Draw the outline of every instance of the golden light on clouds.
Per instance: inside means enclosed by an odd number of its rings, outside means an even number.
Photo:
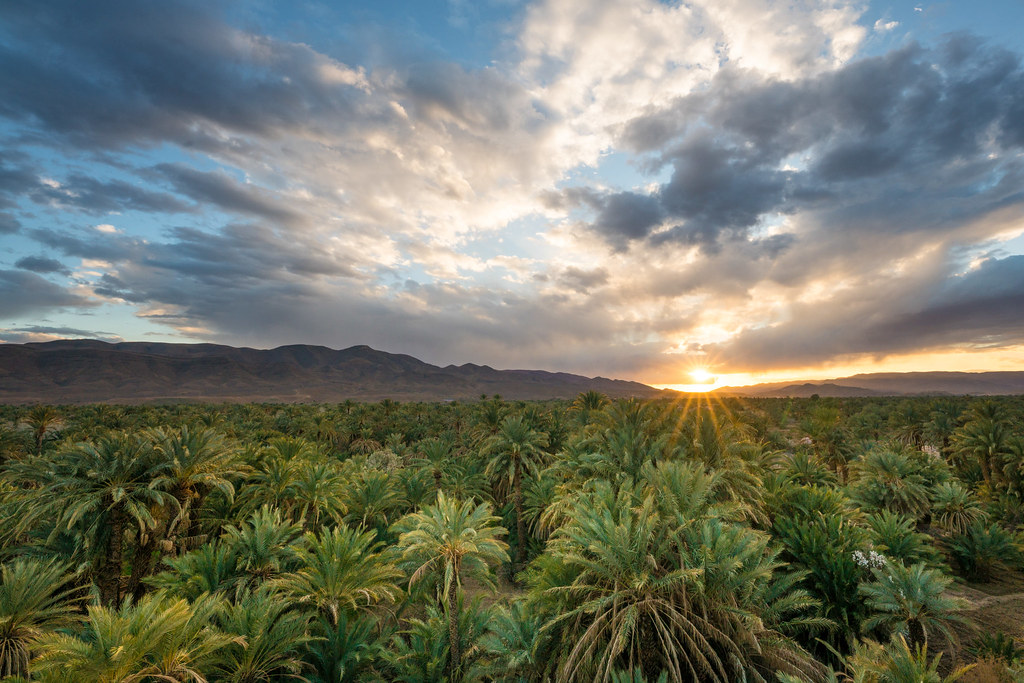
[[[654,387],[686,392],[706,392],[725,387],[737,387],[763,383],[789,382],[798,383],[809,381],[842,378],[858,374],[920,372],[962,372],[1019,371],[1024,365],[1024,345],[982,350],[963,349],[956,351],[944,351],[894,355],[883,358],[863,357],[849,358],[844,362],[757,372],[731,372],[715,373],[712,368],[700,367],[680,370],[678,376],[686,382],[668,383],[651,382]]]

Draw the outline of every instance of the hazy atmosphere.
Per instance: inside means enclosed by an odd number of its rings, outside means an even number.
[[[262,348],[297,342],[343,348],[360,343],[440,364],[472,362],[634,379],[652,384],[688,384],[696,367],[710,369],[707,382],[833,376],[868,370],[1019,370],[1024,359],[1024,83],[1019,32],[1024,16],[1020,0],[967,3],[711,1],[689,3],[544,1],[319,3],[47,2],[4,0],[0,13],[0,339],[11,343],[81,336],[109,340],[205,341]]]

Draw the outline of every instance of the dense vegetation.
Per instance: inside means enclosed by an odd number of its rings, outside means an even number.
[[[996,675],[1022,675],[1020,635],[973,630],[968,605],[951,591],[958,581],[983,582],[1017,574],[1022,564],[1020,526],[1024,520],[1024,406],[1022,398],[616,401],[590,391],[570,402],[512,403],[493,396],[474,403],[180,406],[0,407],[0,563],[0,678],[37,681],[545,681],[941,681],[975,658]]]

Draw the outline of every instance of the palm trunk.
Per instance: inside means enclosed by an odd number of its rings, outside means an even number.
[[[981,456],[981,467],[984,481],[990,490],[992,486],[992,472],[990,458],[987,451]]]
[[[910,619],[908,622],[908,629],[909,645],[912,651],[916,652],[916,649],[920,646],[926,645],[926,637],[923,625],[921,623],[918,619]]]
[[[123,511],[118,507],[113,507],[109,522],[110,529],[104,561],[97,582],[100,592],[101,601],[106,605],[116,607],[120,601],[120,584],[122,564]]]
[[[139,600],[145,593],[146,589],[143,580],[152,573],[153,563],[153,556],[157,546],[157,539],[154,533],[150,533],[144,543],[140,541],[136,548],[132,562],[131,571],[125,593],[133,596],[134,600]]]
[[[448,590],[448,622],[450,646],[450,682],[457,683],[460,679],[461,657],[461,652],[458,628],[458,616],[457,583],[453,578]]]
[[[514,474],[513,485],[514,503],[517,520],[517,555],[516,562],[519,569],[524,568],[526,559],[526,538],[523,508],[522,479],[521,466],[517,463]]]

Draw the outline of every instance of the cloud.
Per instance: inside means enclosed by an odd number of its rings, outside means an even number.
[[[560,283],[573,290],[584,294],[594,288],[607,284],[609,279],[609,274],[607,270],[603,268],[598,268],[591,270],[587,270],[575,267],[568,267],[562,273],[559,278]]]
[[[79,174],[72,174],[64,182],[56,183],[39,182],[28,194],[34,202],[45,204],[53,204],[95,215],[131,210],[158,213],[182,213],[194,210],[188,204],[169,194],[147,190],[137,185],[118,180],[103,181]]]
[[[46,247],[53,256],[14,255],[36,308],[106,302],[192,338],[261,346],[307,341],[340,347],[362,342],[443,362],[478,362],[612,374],[672,363],[669,350],[712,350],[735,365],[912,349],[915,328],[923,345],[1009,344],[1019,333],[998,312],[1010,304],[1018,266],[990,242],[1019,226],[1024,205],[1024,84],[1018,56],[961,35],[933,48],[911,44],[877,57],[854,58],[868,30],[857,23],[863,3],[750,0],[687,3],[545,0],[524,7],[512,38],[487,65],[454,64],[439,51],[375,41],[374,54],[238,27],[236,7],[203,3],[96,2],[85,15],[75,3],[11,1],[0,6],[4,45],[0,50],[0,117],[23,134],[0,164],[0,204],[11,212],[8,228]],[[64,257],[88,260],[71,292],[31,273],[60,273]],[[996,254],[974,271],[957,276],[980,248]],[[613,166],[624,156],[633,165],[623,175]],[[120,232],[97,233],[96,224],[114,224]]]
[[[13,216],[4,212],[0,212],[0,234],[13,234],[19,231],[21,226],[20,222]]]
[[[15,267],[41,274],[58,273],[66,275],[70,274],[70,270],[60,261],[42,256],[27,256],[16,261]]]
[[[962,276],[942,276],[913,283],[910,279],[891,279],[873,287],[866,283],[864,288],[838,293],[823,305],[806,304],[793,306],[790,318],[776,325],[749,329],[728,343],[709,346],[707,351],[733,366],[748,369],[781,368],[825,362],[841,356],[881,356],[935,349],[959,348],[965,350],[1024,344],[1024,324],[1016,313],[1024,307],[1024,255],[987,261],[977,270]]]
[[[1024,105],[1024,77],[1018,57],[965,36],[954,36],[934,52],[915,45],[796,81],[767,80],[761,74],[732,69],[720,72],[707,88],[632,121],[623,131],[622,142],[647,156],[650,170],[671,167],[671,178],[650,195],[612,194],[587,200],[597,210],[591,227],[615,246],[652,237],[661,221],[675,224],[657,233],[654,242],[673,240],[717,249],[722,240],[746,239],[770,217],[822,211],[822,221],[838,229],[901,231],[958,225],[985,212],[1024,200],[1016,182],[1023,170],[1016,153],[1022,143],[1016,114]],[[624,199],[643,210],[623,211],[628,220],[609,220],[607,206]]]
[[[72,292],[34,273],[18,270],[0,270],[0,318],[9,319],[26,315],[36,315],[43,311],[58,308],[90,307],[96,303]]]
[[[0,341],[11,343],[45,342],[59,339],[76,338],[93,339],[113,343],[125,341],[121,337],[113,333],[84,330],[76,328],[57,326],[51,326],[30,325],[14,328],[0,328]]]
[[[288,224],[298,224],[304,222],[303,216],[275,199],[269,192],[259,188],[238,183],[224,172],[218,171],[203,172],[181,164],[161,164],[154,168],[155,172],[169,180],[176,190],[202,204],[211,204],[227,212],[244,214],[264,218],[268,220]]]

